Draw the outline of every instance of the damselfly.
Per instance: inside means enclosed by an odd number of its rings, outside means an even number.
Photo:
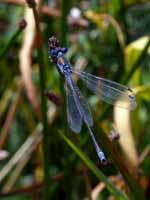
[[[77,74],[85,84],[89,90],[90,90],[100,97],[103,100],[111,104],[114,104],[131,110],[135,108],[136,104],[135,96],[130,88],[109,80],[95,76],[91,74],[85,72],[79,71],[74,71],[71,67],[65,56],[66,51],[67,53],[67,48],[60,47],[59,42],[55,37],[51,37],[48,42],[49,48],[49,55],[52,61],[56,64],[58,69],[65,78],[66,87],[67,107],[67,118],[69,126],[73,132],[79,133],[81,129],[83,121],[87,127],[95,147],[96,151],[101,163],[105,163],[107,161],[103,152],[99,146],[96,140],[91,128],[93,125],[93,119],[87,101],[77,86],[74,82],[72,78],[72,74]]]

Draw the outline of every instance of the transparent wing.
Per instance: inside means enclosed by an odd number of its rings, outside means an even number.
[[[66,91],[67,103],[67,118],[68,124],[72,131],[78,133],[80,132],[82,124],[82,118],[78,110],[75,102],[74,97],[71,90],[67,84],[66,82],[66,88],[65,86]]]
[[[87,123],[89,127],[93,126],[93,120],[89,106],[87,101],[79,89],[76,85],[74,85],[74,89],[77,96],[79,100],[79,104],[77,101],[76,104],[78,104],[78,109],[80,109],[81,114],[85,123]],[[76,98],[75,95],[74,98]]]
[[[71,90],[72,94],[74,98],[74,101],[82,119],[86,124],[88,124],[89,127],[93,126],[93,120],[89,106],[86,99],[85,99],[83,95],[80,91],[78,87],[76,86],[72,80],[73,79],[68,78],[67,80],[66,78],[66,81],[70,90]]]
[[[136,102],[135,97],[133,91],[129,88],[113,81],[108,80],[103,78],[98,77],[88,73],[79,71],[71,71],[74,73],[78,75],[83,81],[88,88],[90,90],[100,97],[100,98],[108,103],[117,105],[118,106],[129,109],[133,110],[136,106]]]

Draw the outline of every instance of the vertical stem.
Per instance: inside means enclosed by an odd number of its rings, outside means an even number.
[[[61,33],[60,38],[60,42],[62,46],[66,46],[67,40],[67,33],[68,29],[67,20],[67,15],[68,15],[71,3],[72,0],[62,0],[61,3],[61,19],[60,23],[61,23],[60,29]],[[59,85],[62,97],[65,98],[64,87],[63,83],[62,85],[63,79],[61,76],[59,80]],[[65,109],[66,111],[65,105],[63,108],[63,112],[61,113],[65,113]],[[64,123],[63,121],[64,125],[64,127],[68,127],[66,125],[66,119]],[[63,119],[63,116],[62,117]]]
[[[39,66],[40,84],[41,102],[42,117],[43,129],[43,144],[42,142],[43,148],[44,166],[44,183],[45,187],[44,188],[44,192],[45,200],[49,200],[49,183],[50,179],[49,168],[48,162],[49,164],[49,156],[48,152],[49,142],[49,132],[48,128],[47,113],[46,98],[44,93],[45,89],[45,77],[46,77],[44,68],[43,67],[43,60],[41,58],[43,53],[40,48],[39,50],[38,48],[38,60]]]
[[[61,11],[62,15],[61,16],[61,40],[60,40],[62,45],[66,45],[66,35],[68,27],[67,24],[67,15],[68,15],[71,3],[71,1],[67,0],[62,0]]]
[[[38,60],[39,66],[40,84],[41,103],[42,116],[43,130],[43,145],[44,169],[44,198],[45,200],[49,200],[50,199],[49,186],[50,177],[49,170],[49,164],[48,166],[49,160],[48,148],[49,144],[49,135],[48,126],[47,113],[46,98],[44,93],[45,89],[45,81],[46,75],[44,66],[44,62],[42,46],[42,39],[40,30],[38,13],[34,5],[33,8],[32,6],[35,22],[36,26],[37,38],[37,44]]]
[[[65,6],[65,1],[66,0],[62,0],[61,5],[61,13],[62,11],[61,18],[61,43],[62,45],[66,45],[66,33],[67,25],[66,21],[67,15],[67,11],[66,13],[67,6],[66,6],[68,3],[66,3],[66,5]]]

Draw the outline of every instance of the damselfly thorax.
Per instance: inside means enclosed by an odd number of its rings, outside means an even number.
[[[66,76],[67,76],[71,75],[71,68],[69,63],[64,56],[60,53],[58,53],[57,60],[57,65],[59,68],[59,69],[63,75],[64,74]]]
[[[65,62],[63,57],[59,57],[58,60],[58,62],[62,64],[63,65],[65,65]]]

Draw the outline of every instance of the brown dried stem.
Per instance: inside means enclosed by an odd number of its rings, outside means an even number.
[[[32,70],[31,65],[32,67],[32,55],[33,47],[35,39],[35,24],[33,14],[31,9],[30,8],[26,8],[25,11],[25,20],[26,20],[28,25],[27,26],[24,32],[23,39],[22,47],[21,47],[19,59],[20,63],[20,69],[23,81],[25,85],[25,90],[26,88],[27,95],[39,120],[41,120],[41,112],[37,96],[37,92],[32,80]]]
[[[40,8],[40,12],[43,14],[48,15],[46,16],[60,17],[61,15],[60,11],[54,8],[51,8],[47,6],[43,6]],[[25,6],[26,5],[26,1],[24,0],[0,0],[0,2],[4,3],[8,3],[13,4],[19,6]]]
[[[0,149],[2,149],[6,142],[8,137],[9,132],[11,125],[16,113],[18,107],[20,103],[22,92],[23,88],[23,84],[21,80],[19,83],[17,95],[14,101],[13,101],[11,106],[8,112],[4,125],[1,132],[0,143]]]
[[[125,41],[123,33],[119,24],[112,16],[105,13],[101,14],[97,14],[91,11],[87,11],[85,14],[87,18],[94,20],[96,23],[100,20],[105,20],[107,22],[111,23],[114,28],[116,32],[117,37],[121,48],[122,48],[122,49],[124,53],[125,45]]]
[[[3,188],[3,192],[7,192],[11,191],[11,190],[21,173],[25,166],[29,160],[31,156],[31,155],[40,143],[41,143],[42,139],[42,134],[38,134],[40,135],[37,135],[33,141],[32,146],[31,144],[30,148],[27,149],[27,151],[22,157],[19,161],[16,167],[16,168],[9,179],[6,183],[4,187]]]
[[[1,170],[0,173],[0,183],[3,180],[12,169],[20,160],[22,158],[28,153],[28,155],[32,148],[34,149],[32,150],[36,149],[32,147],[37,143],[37,140],[39,144],[40,143],[42,142],[42,135],[43,127],[41,123],[39,123],[36,127],[31,136],[27,138],[27,139],[24,143],[18,150],[15,154]],[[49,118],[49,124],[52,124],[54,120],[56,117],[57,113],[56,106],[51,106],[49,109],[48,114]],[[30,154],[31,156],[31,153]]]
[[[119,131],[120,137],[119,144],[120,144],[124,152],[125,156],[128,161],[127,163],[130,163],[130,167],[129,165],[128,168],[133,174],[137,168],[139,160],[138,159],[138,154],[137,152],[135,143],[133,137],[132,129],[131,125],[130,112],[129,110],[116,107],[114,107],[114,116],[115,128],[116,126],[118,133]]]
[[[40,138],[40,140],[42,139],[41,136],[41,131],[42,127],[40,123],[37,127],[37,128],[34,133],[30,136],[18,150],[15,154],[7,163],[1,170],[0,173],[0,182],[2,181],[11,170],[18,162],[21,158],[22,159],[25,154],[29,152],[32,147],[32,145],[36,142],[34,141]]]

